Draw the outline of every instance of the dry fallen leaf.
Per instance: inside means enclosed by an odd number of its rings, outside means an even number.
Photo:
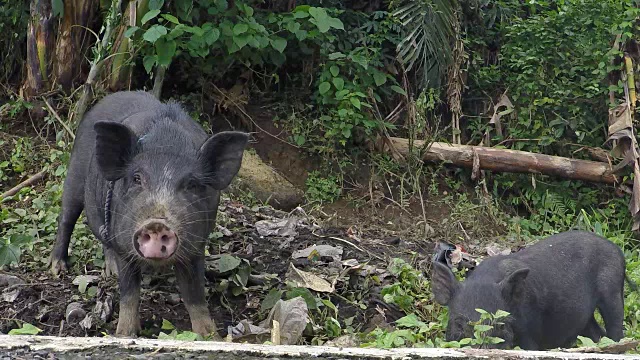
[[[319,292],[323,292],[332,293],[334,290],[330,283],[314,274],[297,269],[294,265],[290,263],[289,268],[286,275],[286,279],[294,284],[295,286],[307,288]]]

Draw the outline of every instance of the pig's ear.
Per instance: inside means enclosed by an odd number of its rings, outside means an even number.
[[[226,131],[212,136],[203,144],[200,150],[199,156],[205,170],[206,175],[212,187],[218,190],[222,190],[228,186],[240,168],[244,151],[249,139],[248,134],[240,132]]]
[[[96,133],[96,158],[98,166],[106,180],[113,181],[120,179],[125,173],[128,164],[136,153],[137,136],[126,126],[118,123],[110,122],[95,122],[94,129]]]
[[[460,285],[452,271],[445,265],[439,262],[433,262],[433,269],[431,282],[432,286],[432,291],[437,302],[442,305],[447,305],[454,296]]]
[[[522,268],[511,273],[504,279],[499,283],[502,293],[504,299],[508,301],[517,301],[521,300],[522,295],[525,288],[524,283],[526,278],[530,272],[530,268]]]

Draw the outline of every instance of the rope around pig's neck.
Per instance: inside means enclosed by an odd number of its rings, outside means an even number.
[[[99,230],[102,241],[105,246],[109,247],[110,243],[109,232],[111,216],[111,202],[113,194],[114,181],[107,181],[107,192],[105,201],[104,216],[104,225],[100,226]]]

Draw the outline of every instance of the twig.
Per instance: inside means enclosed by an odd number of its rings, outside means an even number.
[[[47,170],[43,170],[32,176],[26,180],[20,183],[11,189],[5,192],[1,195],[0,196],[0,200],[14,195],[20,191],[23,187],[29,186],[40,180],[45,176]]]
[[[361,252],[366,253],[373,257],[374,257],[379,260],[385,261],[385,259],[368,251],[368,250],[363,249],[356,245],[344,239],[332,236],[325,236],[319,235],[314,232],[312,232],[312,234],[318,237],[325,238],[327,238],[339,241],[349,245],[353,247]]]
[[[63,318],[60,323],[60,325],[58,335],[60,337],[62,337],[63,333],[65,320]]]
[[[65,122],[64,123],[58,114],[49,103],[45,97],[42,97],[42,98],[46,105],[49,110],[60,123],[69,134],[73,140],[75,140],[75,136],[73,132],[68,126]]]
[[[163,82],[165,77],[166,67],[159,65],[156,70],[153,89],[153,94],[156,98],[160,100],[162,90]]]

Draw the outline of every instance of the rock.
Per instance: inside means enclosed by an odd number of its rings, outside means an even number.
[[[72,324],[78,323],[84,319],[86,315],[86,311],[82,310],[82,304],[77,302],[69,303],[66,309],[66,319],[67,323]]]
[[[289,211],[302,203],[304,194],[301,190],[296,188],[286,179],[272,168],[263,162],[258,155],[251,151],[245,151],[243,157],[242,164],[237,177],[234,180],[230,192],[237,190],[251,191],[260,202],[267,203],[277,209]]]
[[[7,274],[0,274],[0,288],[8,287],[11,286],[19,284],[23,284],[26,282],[25,281],[18,277],[13,275]]]
[[[178,305],[180,302],[180,295],[175,293],[172,293],[167,297],[166,302],[171,305]]]

